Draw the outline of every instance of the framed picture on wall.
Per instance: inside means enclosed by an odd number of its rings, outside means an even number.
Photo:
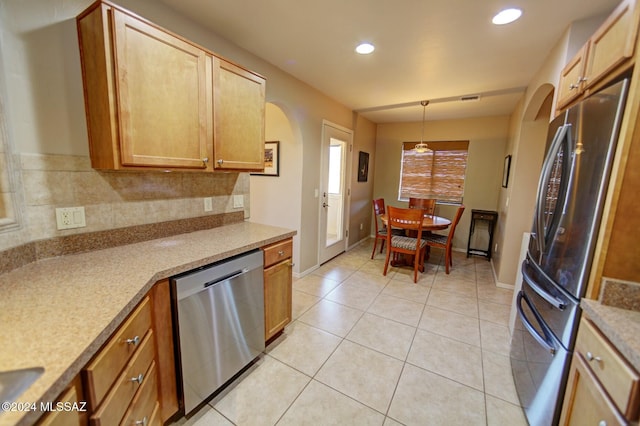
[[[509,175],[510,171],[511,155],[507,155],[504,160],[503,177],[502,181],[502,185],[503,189],[508,187]]]
[[[265,144],[264,157],[265,163],[265,167],[264,172],[260,173],[251,173],[251,175],[268,176],[279,176],[279,157],[280,149],[279,151],[280,141],[266,141]]]
[[[358,182],[367,182],[368,178],[368,169],[369,157],[369,153],[360,151],[359,153],[358,174]]]

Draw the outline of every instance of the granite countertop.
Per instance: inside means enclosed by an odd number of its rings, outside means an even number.
[[[0,343],[0,371],[42,366],[46,370],[41,377],[18,398],[19,403],[36,403],[52,401],[62,392],[157,281],[225,258],[293,236],[296,231],[248,222],[242,222],[216,228],[107,249],[37,261],[0,276]],[[31,424],[40,416],[40,412],[0,412],[0,425]]]
[[[609,306],[593,300],[582,299],[581,306],[585,313],[600,330],[611,342],[616,348],[639,373],[640,371],[640,312],[616,307]]]

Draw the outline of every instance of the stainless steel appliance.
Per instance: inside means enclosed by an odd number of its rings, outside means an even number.
[[[517,391],[528,421],[532,426],[557,424],[581,311],[578,303],[585,293],[609,179],[611,164],[617,141],[629,84],[626,78],[592,95],[567,111],[551,123],[547,151],[539,182],[533,225],[526,258],[521,266],[523,278],[522,287],[516,298],[517,320],[511,342],[511,364]]]
[[[180,352],[179,357],[181,366],[185,413],[188,414],[256,358],[265,349],[264,320],[263,256],[261,251],[256,250],[187,273],[171,280],[177,307],[178,336]]]

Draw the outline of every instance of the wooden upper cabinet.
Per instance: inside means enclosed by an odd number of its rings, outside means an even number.
[[[634,52],[638,27],[636,0],[624,0],[616,8],[590,39],[590,46],[584,75],[586,89],[595,84],[618,66],[633,56]]]
[[[206,168],[210,150],[211,135],[207,128],[208,113],[211,103],[211,66],[204,51],[190,44],[127,14],[114,10],[113,14],[114,40],[116,64],[116,81],[120,130],[121,163],[125,166],[149,166],[187,168]]]
[[[154,170],[165,169],[213,171],[216,159],[215,169],[246,171],[264,171],[265,78],[217,57],[213,53],[122,8],[106,1],[97,1],[77,17],[90,153],[93,168],[113,170],[148,169]]]
[[[215,160],[214,169],[219,170],[241,170],[245,171],[264,170],[264,145],[265,89],[266,83],[264,78],[218,57],[214,57],[214,150]]]
[[[621,73],[615,70],[621,71],[631,65],[634,54],[638,28],[638,8],[636,8],[636,0],[623,0],[598,29],[562,70],[558,87],[557,110],[561,110],[585,92],[592,88],[597,89],[596,85],[600,86]]]

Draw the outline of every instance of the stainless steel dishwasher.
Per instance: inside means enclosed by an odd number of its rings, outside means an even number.
[[[264,326],[263,253],[256,250],[171,278],[177,310],[177,323],[185,414],[188,414],[257,357],[265,349]]]

